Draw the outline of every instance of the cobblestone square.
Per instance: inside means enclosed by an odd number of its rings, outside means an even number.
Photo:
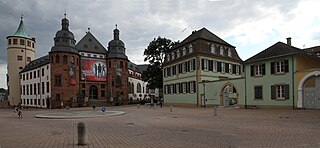
[[[140,147],[231,147],[320,147],[320,110],[303,110],[281,109],[248,109],[226,108],[218,108],[218,116],[213,116],[213,108],[174,107],[172,113],[168,107],[152,109],[147,106],[123,106],[119,107],[110,107],[106,110],[115,111],[123,111],[127,113],[119,116],[92,118],[70,119],[51,119],[35,118],[34,116],[38,114],[57,112],[65,112],[65,110],[23,109],[23,119],[18,118],[17,114],[12,110],[0,109],[0,148],[50,148],[73,147],[93,147],[97,148],[112,147]],[[87,145],[83,146],[77,146],[77,124],[85,121],[87,133]],[[92,108],[72,108],[71,111],[90,111]],[[96,109],[100,112],[100,107]]]

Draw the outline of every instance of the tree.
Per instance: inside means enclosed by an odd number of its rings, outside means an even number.
[[[142,78],[143,80],[148,82],[148,88],[154,89],[156,88],[160,88],[160,90],[163,86],[162,66],[163,66],[165,55],[172,47],[172,46],[176,44],[177,43],[173,42],[169,39],[163,38],[159,36],[158,38],[154,38],[154,40],[150,42],[147,48],[145,49],[144,54],[145,58],[144,61],[148,61],[150,64],[147,68],[142,74]]]

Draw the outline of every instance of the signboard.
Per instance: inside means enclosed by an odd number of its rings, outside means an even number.
[[[82,58],[81,61],[81,69],[82,73],[81,78],[82,80],[91,81],[106,81],[107,75],[107,71],[106,62],[105,60],[97,59]]]

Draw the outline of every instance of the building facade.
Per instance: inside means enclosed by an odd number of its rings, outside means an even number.
[[[55,108],[62,108],[66,106],[76,107],[82,104],[88,104],[98,101],[103,102],[99,105],[117,105],[137,102],[139,96],[156,96],[155,91],[149,91],[147,88],[147,82],[143,82],[141,78],[142,71],[138,70],[133,70],[128,68],[129,63],[134,64],[130,62],[125,52],[125,44],[120,39],[120,32],[118,28],[114,29],[114,39],[109,42],[107,50],[93,35],[89,30],[85,35],[77,44],[73,34],[69,29],[69,21],[66,17],[61,20],[61,29],[57,31],[54,40],[54,45],[46,56],[35,59],[35,39],[26,35],[22,19],[18,28],[15,34],[7,37],[8,41],[8,88],[14,92],[10,97],[10,101],[11,105],[17,105],[20,103],[26,107]],[[137,86],[141,85],[141,89]]]
[[[242,68],[241,63],[242,61],[236,52],[235,47],[226,42],[205,28],[195,31],[189,36],[169,51],[166,55],[163,69],[164,75],[164,96],[166,104],[177,104],[191,106],[205,106],[208,100],[203,93],[200,93],[202,86],[201,82],[231,78],[236,78],[241,77]]]

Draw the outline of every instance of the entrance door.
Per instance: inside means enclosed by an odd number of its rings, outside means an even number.
[[[98,90],[97,86],[93,85],[91,85],[90,88],[90,94],[89,99],[97,99],[98,97]]]
[[[304,88],[304,96],[303,104],[305,108],[314,109],[320,109],[320,78],[319,76],[317,77],[312,77],[308,79],[305,83]]]

